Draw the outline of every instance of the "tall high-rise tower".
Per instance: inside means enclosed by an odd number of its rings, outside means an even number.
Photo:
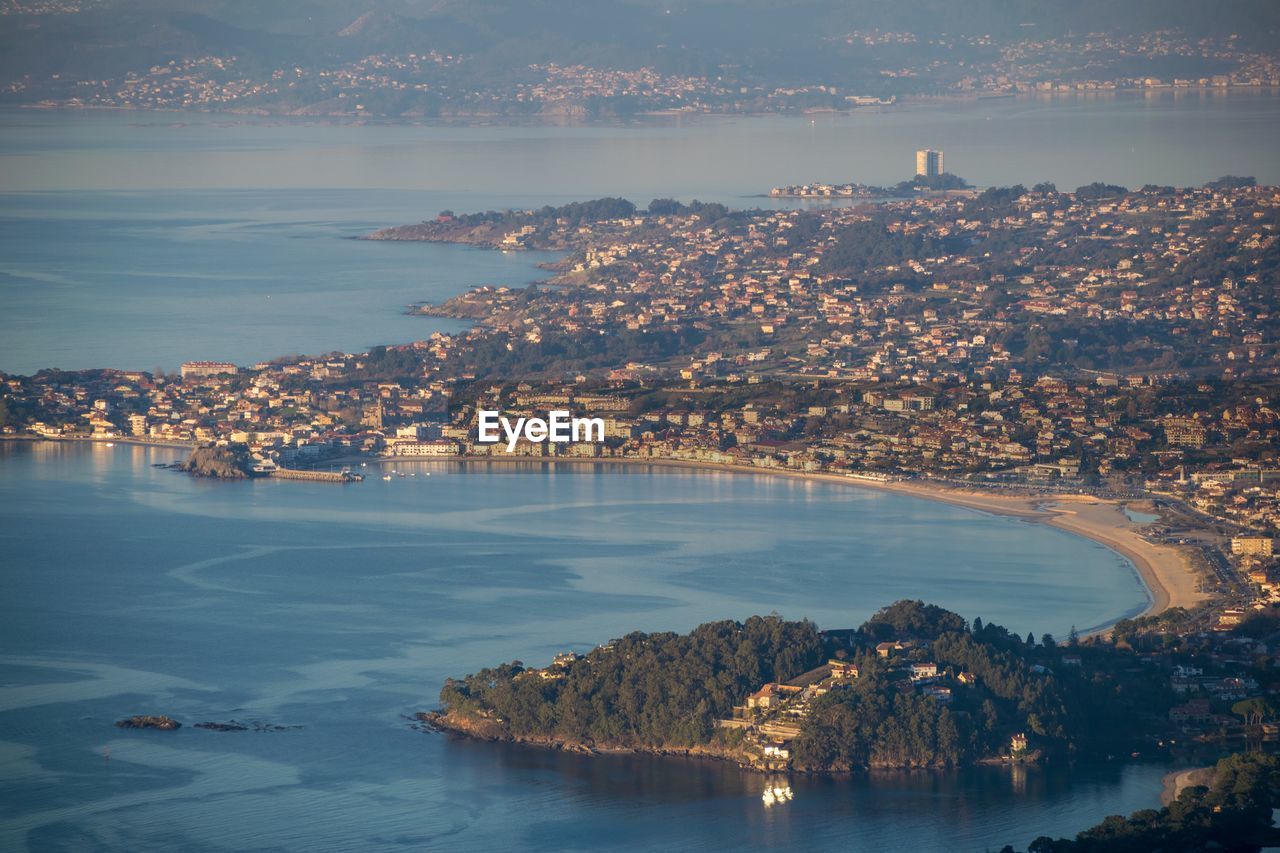
[[[931,177],[937,176],[945,172],[942,150],[922,149],[916,152],[916,174]]]

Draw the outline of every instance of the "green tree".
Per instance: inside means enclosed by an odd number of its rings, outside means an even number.
[[[1270,702],[1261,697],[1254,697],[1234,703],[1232,707],[1232,713],[1242,717],[1246,725],[1260,725],[1263,721],[1275,717],[1277,711]]]

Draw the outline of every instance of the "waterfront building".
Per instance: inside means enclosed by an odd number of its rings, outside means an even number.
[[[193,377],[207,377],[237,373],[238,369],[235,364],[223,362],[205,361],[189,361],[181,364],[181,375],[184,380]]]
[[[1235,536],[1231,541],[1231,550],[1234,555],[1247,556],[1273,556],[1273,540],[1269,537],[1253,535]]]
[[[427,441],[410,441],[396,443],[391,449],[391,454],[397,456],[450,456],[459,455],[461,448],[456,442],[445,439]]]
[[[944,155],[941,150],[927,149],[922,149],[916,151],[916,174],[931,177],[936,177],[944,172]]]

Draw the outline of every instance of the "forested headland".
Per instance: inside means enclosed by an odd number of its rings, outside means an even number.
[[[821,631],[812,623],[771,616],[703,624],[687,634],[633,632],[582,655],[565,655],[545,669],[514,661],[447,682],[440,694],[441,711],[429,719],[440,726],[486,737],[583,749],[653,751],[708,750],[748,766],[775,766],[780,755],[790,770],[819,772],[882,768],[933,767],[1123,750],[1153,741],[1165,731],[1176,696],[1160,678],[1135,667],[1134,653],[1109,644],[1027,637],[917,601],[901,601],[882,610],[856,630]]]

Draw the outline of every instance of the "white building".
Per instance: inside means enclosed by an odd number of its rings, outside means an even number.
[[[399,456],[453,456],[459,454],[459,447],[456,442],[444,439],[430,441],[397,442],[392,449],[392,455]]]
[[[226,374],[235,375],[238,371],[237,365],[231,363],[206,361],[192,361],[181,364],[181,378],[216,376]]]
[[[944,163],[944,155],[942,151],[931,149],[922,149],[916,151],[916,175],[923,175],[929,177],[935,177],[945,172]]]

